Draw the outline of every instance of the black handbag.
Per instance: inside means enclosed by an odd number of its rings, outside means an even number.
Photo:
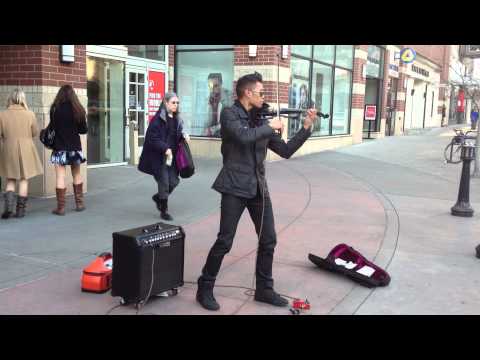
[[[51,129],[48,125],[47,128],[40,131],[40,135],[39,136],[40,140],[45,147],[49,149],[53,149],[54,142],[55,136],[55,130]]]
[[[55,130],[51,127],[52,121],[53,123],[53,118],[52,118],[48,126],[40,131],[39,138],[41,142],[45,147],[49,149],[53,149],[54,142],[55,136]]]
[[[195,172],[195,168],[192,155],[188,144],[185,140],[181,140],[178,145],[176,156],[176,165],[179,172],[180,177],[184,178],[188,178],[192,176]]]

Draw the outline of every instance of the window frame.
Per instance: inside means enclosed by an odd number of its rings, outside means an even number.
[[[309,69],[309,78],[308,82],[309,86],[309,94],[308,103],[310,107],[312,100],[311,96],[313,83],[313,63],[315,63],[327,66],[331,68],[331,85],[330,89],[331,93],[330,100],[329,134],[312,134],[311,137],[318,138],[325,137],[338,136],[351,135],[351,118],[353,91],[353,76],[354,66],[355,46],[352,45],[352,69],[342,66],[337,66],[337,45],[334,45],[334,52],[333,63],[329,63],[315,59],[314,56],[314,45],[310,45],[310,58],[302,55],[298,55],[292,52],[290,57],[294,58],[306,60],[310,62]],[[333,107],[334,101],[335,79],[335,69],[338,68],[350,72],[350,104],[349,108],[347,129],[346,133],[338,134],[333,134]],[[287,138],[292,138],[295,134],[287,134]]]
[[[177,93],[178,79],[178,68],[177,70],[178,62],[178,53],[208,52],[211,51],[222,52],[220,51],[229,52],[233,52],[235,55],[234,49],[234,45],[230,48],[209,48],[207,47],[203,49],[178,49],[175,46],[174,55],[174,65],[173,88],[173,92]],[[191,135],[195,138],[210,139],[215,139],[217,140],[221,138],[212,136],[202,135]],[[232,73],[234,72],[234,61],[232,65]],[[234,55],[232,60],[235,61]],[[235,91],[235,89],[232,90]]]
[[[152,59],[146,57],[142,57],[134,55],[130,55],[128,52],[128,46],[132,45],[136,45],[135,44],[131,44],[129,45],[125,45],[127,48],[127,55],[129,58],[138,59],[144,61],[155,62],[163,64],[166,64],[168,59],[168,47],[167,45],[163,45],[164,47],[164,52],[163,50],[164,56],[164,60]]]

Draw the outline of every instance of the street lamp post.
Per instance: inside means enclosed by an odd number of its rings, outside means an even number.
[[[466,217],[472,217],[474,212],[474,211],[469,202],[470,176],[470,163],[474,158],[475,150],[474,146],[464,144],[461,149],[461,157],[463,161],[462,171],[459,190],[458,197],[456,204],[451,208],[451,214],[455,216]]]
[[[472,122],[472,129],[477,131],[477,134],[475,142],[475,154],[474,167],[474,171],[472,175],[473,178],[479,178],[480,176],[480,162],[478,149],[480,145],[480,134],[478,126],[478,115],[479,115],[478,111],[479,110],[475,111],[474,116],[471,118]]]

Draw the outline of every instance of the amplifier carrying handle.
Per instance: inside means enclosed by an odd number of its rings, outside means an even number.
[[[162,226],[158,223],[154,225],[149,228],[147,227],[148,228],[143,228],[142,231],[144,233],[148,233],[152,231],[156,231],[161,230]]]

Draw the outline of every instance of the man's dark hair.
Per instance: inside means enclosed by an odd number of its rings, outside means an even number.
[[[262,76],[260,73],[256,72],[252,74],[248,74],[241,77],[237,80],[236,86],[236,90],[237,98],[241,98],[243,95],[245,90],[248,88],[250,89],[254,87],[257,82],[263,82]]]
[[[208,80],[215,79],[217,79],[221,85],[222,84],[223,84],[222,74],[220,73],[210,73],[208,76]]]

